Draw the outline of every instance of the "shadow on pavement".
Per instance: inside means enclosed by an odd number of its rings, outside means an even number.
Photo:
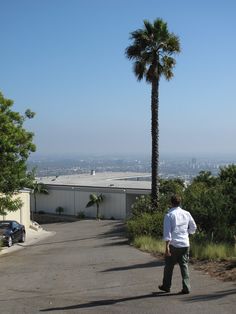
[[[112,305],[121,302],[123,302],[135,300],[158,297],[168,297],[176,295],[179,295],[175,293],[173,294],[167,294],[163,292],[152,292],[152,293],[144,295],[129,297],[114,299],[109,299],[93,301],[81,304],[71,305],[72,306],[59,307],[49,308],[40,310],[40,312],[44,312],[68,310],[83,309],[101,306]]]
[[[62,307],[47,308],[45,309],[40,310],[40,312],[46,312],[57,311],[68,310],[83,309],[97,307],[102,306],[113,305],[117,303],[136,300],[143,299],[161,297],[182,296],[184,295],[177,293],[153,292],[151,292],[153,293],[138,296],[128,297],[123,298],[113,299],[98,300],[85,303]],[[221,291],[214,293],[206,295],[202,295],[194,296],[193,297],[189,296],[185,299],[182,300],[184,301],[195,302],[213,300],[224,297],[228,295],[234,294],[236,293],[236,289],[231,289],[229,290]]]
[[[111,268],[106,270],[100,271],[102,272],[106,272],[119,271],[123,271],[127,270],[140,268],[140,269],[144,268],[159,267],[164,265],[164,262],[163,262],[156,260],[157,261],[152,261],[147,263],[141,264],[134,264],[127,266]]]
[[[111,243],[100,244],[102,245],[93,246],[93,248],[97,248],[108,247],[116,246],[129,245],[129,241],[128,240],[124,238],[123,240],[110,242]]]
[[[226,296],[236,294],[236,289],[230,289],[228,290],[220,291],[208,294],[207,292],[204,294],[192,296],[185,299],[184,301],[189,302],[209,301],[213,301],[217,299],[220,299]]]
[[[125,238],[126,233],[125,224],[122,222],[118,222],[120,223],[110,223],[102,226],[111,226],[111,229],[99,235],[100,238],[105,238],[105,237],[109,238],[116,237],[120,237]]]

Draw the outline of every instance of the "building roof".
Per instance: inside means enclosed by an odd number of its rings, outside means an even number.
[[[151,189],[151,181],[146,181],[144,180],[151,176],[150,173],[144,173],[122,172],[105,172],[101,173],[97,173],[93,175],[92,174],[68,175],[56,176],[37,178],[38,181],[49,185],[57,185],[80,186],[103,187],[121,188],[126,189],[130,188],[131,189]]]

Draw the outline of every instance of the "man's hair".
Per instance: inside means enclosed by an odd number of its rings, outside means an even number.
[[[178,195],[173,195],[171,198],[171,203],[173,207],[176,207],[180,205],[181,203],[181,197]]]

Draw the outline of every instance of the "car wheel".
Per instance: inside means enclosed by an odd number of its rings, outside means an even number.
[[[22,232],[22,235],[19,242],[24,243],[25,241],[25,237],[26,239],[25,234],[25,232]]]
[[[9,236],[7,245],[9,246],[7,247],[11,247],[13,245],[13,241],[11,236]]]

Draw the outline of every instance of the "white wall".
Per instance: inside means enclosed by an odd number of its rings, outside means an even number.
[[[60,186],[46,185],[49,192],[48,195],[41,194],[37,194],[37,211],[41,210],[48,213],[56,213],[55,209],[59,206],[64,207],[64,214],[71,215],[76,215],[80,212],[84,212],[87,217],[96,217],[96,206],[86,208],[86,206],[89,201],[89,196],[93,193],[98,194],[102,193],[104,196],[104,201],[100,205],[100,215],[108,219],[112,218],[119,219],[124,219],[126,216],[126,191],[122,189],[109,189],[105,188],[83,187]],[[32,196],[31,203],[33,211],[34,209],[34,201]]]
[[[14,212],[8,212],[7,215],[1,217],[2,220],[14,220],[24,225],[27,230],[30,226],[30,191],[26,190],[23,190],[14,196],[15,198],[19,197],[22,200],[23,204],[22,208]]]

